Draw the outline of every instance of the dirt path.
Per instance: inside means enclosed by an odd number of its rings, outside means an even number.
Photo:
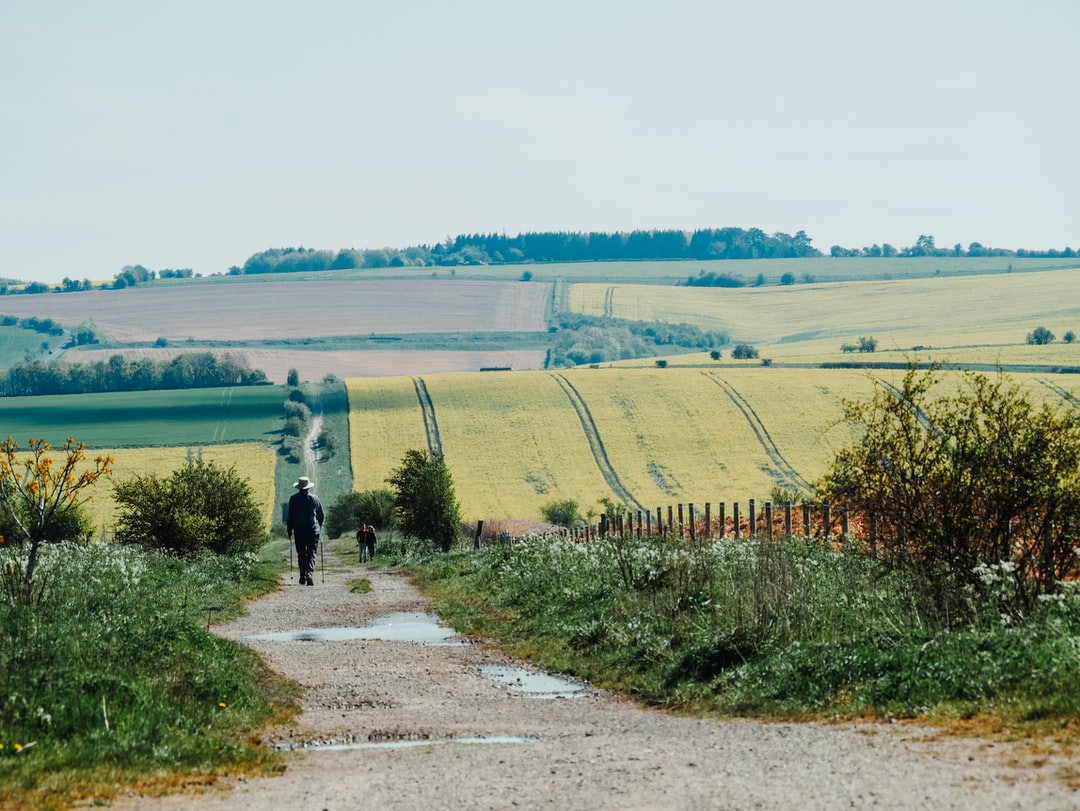
[[[483,674],[484,665],[520,665],[478,643],[436,645],[374,639],[328,641],[255,639],[251,636],[302,630],[366,626],[396,612],[427,612],[428,602],[401,576],[327,559],[330,570],[316,573],[315,588],[298,586],[293,575],[274,594],[251,605],[249,615],[217,631],[254,647],[275,668],[304,685],[303,713],[295,727],[269,731],[264,740],[273,745],[345,744],[337,750],[314,746],[288,754],[288,768],[282,776],[227,783],[200,794],[156,799],[130,797],[116,801],[114,808],[183,809],[444,809],[561,808],[618,809],[837,809],[1060,809],[1080,807],[1080,795],[1058,782],[1062,762],[1016,768],[1018,751],[1008,745],[937,738],[932,730],[894,725],[839,726],[695,720],[644,710],[628,701],[590,689],[573,698],[534,698]],[[366,576],[374,588],[367,594],[351,594],[347,581]]]

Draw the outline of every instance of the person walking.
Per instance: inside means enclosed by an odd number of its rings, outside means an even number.
[[[319,499],[314,493],[310,492],[313,485],[307,477],[300,477],[294,485],[298,491],[290,497],[287,509],[286,527],[289,540],[295,540],[300,572],[300,584],[314,586],[312,577],[324,514],[323,508]]]
[[[376,540],[376,535],[372,525],[365,524],[362,531],[362,541],[366,549],[366,557],[368,561],[373,560],[375,554]]]

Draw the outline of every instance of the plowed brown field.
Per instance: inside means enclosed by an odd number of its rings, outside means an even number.
[[[198,340],[273,340],[352,335],[455,332],[543,331],[545,307],[551,292],[549,284],[513,282],[424,279],[420,280],[331,281],[259,281],[176,285],[3,297],[0,313],[22,317],[50,318],[69,329],[91,319],[102,338],[116,342],[154,341],[161,336],[169,341]]]

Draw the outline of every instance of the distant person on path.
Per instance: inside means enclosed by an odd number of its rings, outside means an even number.
[[[311,491],[312,485],[308,477],[300,477],[294,486],[299,490],[289,498],[286,525],[289,540],[295,539],[300,571],[300,584],[314,586],[312,576],[315,565],[315,559],[320,537],[320,532],[324,519],[324,512],[319,498]]]
[[[357,539],[360,549],[360,562],[373,560],[375,552],[376,539],[376,535],[372,526],[368,524],[364,524],[357,532]]]

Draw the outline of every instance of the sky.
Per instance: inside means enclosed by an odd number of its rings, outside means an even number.
[[[0,277],[42,281],[112,279],[125,264],[220,273],[269,247],[372,248],[435,244],[457,234],[740,227],[792,234],[804,229],[817,247],[910,246],[925,233],[940,247],[1080,248],[1080,4],[1074,0],[742,0],[531,1],[493,0],[182,0],[0,0]]]

